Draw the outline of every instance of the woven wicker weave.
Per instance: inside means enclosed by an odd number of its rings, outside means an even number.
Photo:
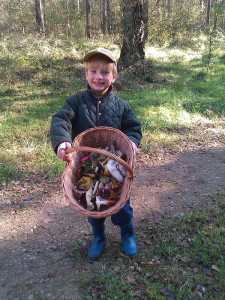
[[[129,197],[130,190],[133,177],[134,159],[134,154],[132,145],[130,141],[127,136],[120,131],[116,129],[109,127],[99,126],[101,127],[92,128],[85,131],[76,137],[73,143],[73,147],[68,149],[66,153],[71,153],[72,158],[70,162],[66,165],[63,175],[63,181],[62,179],[64,193],[70,204],[75,210],[86,216],[90,216],[96,218],[104,218],[111,215],[116,214],[125,204]],[[123,182],[123,186],[120,194],[120,198],[115,205],[105,210],[101,211],[90,211],[86,209],[81,205],[73,192],[74,186],[76,182],[75,171],[79,166],[80,160],[87,152],[95,152],[104,155],[117,161],[125,167],[127,171]],[[125,153],[127,158],[127,162],[126,162],[117,156],[107,151],[98,148],[106,148],[112,141],[116,142],[118,149]]]

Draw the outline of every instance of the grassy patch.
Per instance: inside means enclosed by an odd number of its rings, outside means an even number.
[[[8,183],[10,179],[11,180],[20,180],[24,179],[24,174],[19,170],[12,164],[9,162],[8,162],[1,165],[0,166],[0,181],[3,183]]]
[[[224,214],[225,202],[225,198],[219,195],[215,195],[215,203],[203,211],[190,213],[176,220],[165,220],[160,222],[155,225],[149,224],[147,220],[143,222],[137,236],[139,247],[139,255],[135,258],[131,260],[122,256],[118,256],[112,251],[110,260],[103,257],[101,261],[101,268],[93,268],[83,272],[81,276],[81,289],[86,292],[86,299],[92,300],[99,299],[160,299],[164,300],[169,299],[180,299],[184,300],[193,299],[206,299],[204,300],[217,299],[222,300],[225,296],[225,241],[224,228],[225,220]]]
[[[49,40],[37,41],[28,39],[1,41],[0,68],[0,110],[0,135],[1,147],[7,150],[2,152],[3,161],[7,161],[9,170],[15,168],[29,174],[34,169],[44,170],[47,178],[58,177],[63,167],[57,160],[52,152],[49,137],[49,132],[51,117],[62,105],[67,97],[84,89],[86,85],[84,74],[84,66],[82,59],[84,52],[95,46],[92,44],[67,41],[55,41]],[[207,73],[203,55],[185,52],[171,52],[167,51],[161,52],[157,49],[146,48],[147,57],[144,75],[136,69],[130,69],[120,74],[115,86],[115,92],[130,104],[141,121],[143,129],[142,152],[149,154],[156,149],[166,147],[170,149],[177,146],[184,137],[189,138],[188,132],[193,129],[212,121],[215,123],[224,120],[225,108],[224,96],[225,92],[224,83],[224,55],[219,53],[214,60],[210,73]],[[14,172],[4,172],[4,179],[11,181],[14,177]],[[118,58],[119,52],[118,47],[111,44],[110,47]],[[158,52],[162,55],[157,57]],[[208,131],[203,133],[207,136]]]

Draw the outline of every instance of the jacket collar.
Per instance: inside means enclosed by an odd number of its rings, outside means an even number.
[[[103,101],[108,98],[109,95],[112,91],[113,87],[111,84],[108,90],[105,95],[104,95],[100,97],[95,94],[92,90],[88,84],[87,86],[87,90],[92,93],[93,96],[99,101]]]

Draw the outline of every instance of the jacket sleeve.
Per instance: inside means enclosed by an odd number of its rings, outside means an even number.
[[[140,146],[141,140],[142,138],[141,123],[137,118],[133,110],[125,103],[123,116],[122,119],[122,124],[121,131],[128,136],[128,138],[134,142],[137,146]]]
[[[72,97],[65,102],[64,107],[52,116],[52,118],[50,130],[50,134],[51,142],[53,149],[56,153],[58,145],[63,142],[67,142],[72,143],[72,125],[71,120],[76,117],[75,116],[75,108],[72,104],[73,98],[72,100]]]

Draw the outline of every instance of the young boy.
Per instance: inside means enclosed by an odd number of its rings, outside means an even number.
[[[52,116],[52,120],[50,133],[53,148],[58,157],[62,160],[69,160],[69,155],[66,154],[66,149],[71,147],[73,139],[80,133],[87,129],[98,126],[109,126],[121,130],[131,140],[135,153],[141,141],[142,136],[141,129],[141,124],[130,107],[121,99],[112,93],[112,85],[115,81],[117,77],[117,63],[111,51],[103,48],[97,48],[87,53],[84,58],[86,65],[85,75],[87,82],[87,90],[72,96],[66,101],[62,109]],[[118,225],[121,229],[121,236],[123,247],[125,254],[131,257],[137,253],[137,248],[132,220],[133,216],[133,210],[130,204],[130,200],[128,200],[124,207],[116,214],[111,216],[111,220],[114,225]],[[93,231],[93,240],[90,248],[88,252],[88,258],[91,260],[96,260],[101,257],[106,244],[105,235],[105,218],[97,219],[88,216],[88,220],[92,227]]]

